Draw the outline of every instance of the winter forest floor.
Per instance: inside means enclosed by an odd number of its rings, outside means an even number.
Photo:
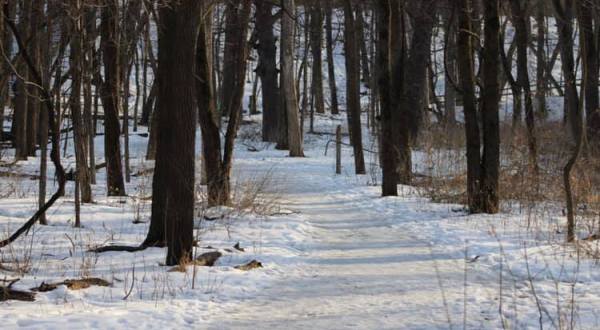
[[[171,272],[163,265],[165,250],[156,248],[134,253],[119,252],[91,253],[88,249],[107,244],[140,244],[146,233],[149,219],[152,163],[144,160],[146,137],[132,135],[132,172],[137,174],[127,186],[129,198],[104,198],[104,171],[99,171],[94,204],[82,206],[82,229],[74,228],[73,186],[48,215],[50,226],[36,226],[32,233],[0,251],[0,280],[21,279],[12,288],[24,290],[70,279],[97,277],[112,283],[108,287],[96,286],[75,291],[60,284],[55,291],[36,293],[36,302],[0,302],[0,327],[4,329],[23,327],[38,329],[89,328],[197,328],[220,329],[240,328],[301,329],[381,329],[518,328],[564,328],[599,328],[600,272],[594,259],[580,254],[571,246],[563,245],[561,231],[565,220],[558,208],[546,208],[543,218],[515,211],[492,216],[468,216],[460,205],[432,203],[415,188],[402,186],[402,197],[380,198],[376,166],[371,166],[370,175],[354,176],[351,149],[343,149],[343,175],[335,175],[334,151],[324,154],[330,135],[306,135],[306,158],[291,159],[270,145],[257,142],[256,133],[260,123],[243,126],[236,152],[235,168],[237,208],[204,210],[201,202],[202,188],[198,188],[197,254],[217,250],[224,254],[214,267],[189,267],[185,273]],[[0,178],[0,231],[4,236],[19,226],[35,210],[37,181],[13,175]],[[12,173],[35,174],[39,165],[37,157],[5,169]],[[320,117],[316,124],[319,132],[332,132],[342,118]],[[255,259],[264,266],[247,272],[233,268]],[[102,136],[96,140],[99,160],[103,157]],[[68,150],[65,163],[74,165],[74,154]],[[215,221],[203,220],[208,213],[223,216]],[[415,151],[416,168],[423,157]],[[232,248],[238,241],[243,251]],[[259,151],[250,152],[249,144]],[[2,159],[12,159],[9,152]]]

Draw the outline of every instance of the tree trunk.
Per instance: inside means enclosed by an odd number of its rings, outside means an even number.
[[[206,172],[208,196],[208,206],[225,205],[229,204],[230,192],[229,178],[224,175],[223,170],[223,166],[219,125],[220,117],[217,111],[215,101],[215,90],[213,83],[211,66],[212,44],[210,40],[211,31],[205,23],[201,27],[197,42],[196,61],[196,96],[198,105],[199,121],[201,126],[202,142],[203,164]]]
[[[237,21],[238,17],[239,5],[236,1],[230,1],[226,3],[225,16],[225,36],[223,58],[222,86],[225,86],[220,91],[220,97],[219,108],[222,115],[226,117],[230,115],[228,112],[229,110],[233,92],[231,87],[235,85],[235,74],[234,70],[236,53],[240,45],[237,45],[235,41],[236,39],[235,35],[240,23]]]
[[[538,5],[536,9],[537,37],[536,35],[536,58],[537,62],[536,71],[536,96],[538,113],[545,117],[547,112],[546,105],[546,96],[547,84],[545,76],[546,72],[545,68],[547,64],[546,57],[546,31],[545,26],[546,22],[544,6]]]
[[[412,25],[413,32],[405,70],[405,80],[404,96],[401,100],[401,108],[409,114],[409,125],[411,140],[415,140],[422,125],[423,115],[425,108],[423,91],[427,85],[427,68],[430,61],[432,32],[436,16],[437,6],[437,0],[425,0],[416,5],[416,2],[412,2],[407,9],[413,17]]]
[[[390,38],[391,8],[392,4],[391,0],[378,0],[378,38],[377,61],[377,67],[380,103],[381,103],[381,138],[380,136],[382,175],[382,196],[398,196],[398,191],[397,187],[398,179],[398,153],[395,147],[396,133],[395,126],[397,114],[397,109],[393,105],[392,99],[391,72],[391,42],[395,39]]]
[[[79,185],[80,199],[82,203],[92,203],[92,198],[91,185],[89,173],[88,160],[88,150],[89,138],[86,131],[86,125],[82,116],[81,97],[83,74],[83,49],[82,45],[83,29],[83,23],[82,21],[83,13],[81,0],[72,0],[71,7],[73,11],[72,20],[70,53],[71,83],[71,99],[70,106],[72,118],[73,131],[76,161],[77,180],[76,184]]]
[[[575,240],[575,209],[576,209],[571,186],[571,175],[574,167],[580,154],[583,140],[583,113],[576,84],[575,60],[573,54],[574,43],[573,40],[573,5],[568,1],[553,0],[553,4],[555,11],[559,37],[560,49],[560,55],[562,62],[562,68],[565,84],[565,113],[568,123],[570,140],[574,145],[571,156],[568,161],[563,170],[563,180],[566,194],[567,214],[567,233],[566,238],[567,242],[571,242]],[[583,49],[583,54],[586,54],[586,38],[581,35],[581,45]],[[585,81],[587,64],[584,63],[583,69],[584,83]],[[586,62],[587,56],[583,56],[583,61]],[[578,6],[580,12],[582,8]]]
[[[26,136],[27,140],[26,145],[27,150],[26,152],[28,156],[35,156],[38,142],[39,142],[38,133],[40,106],[41,108],[39,91],[38,87],[28,84],[26,88],[28,100],[27,101],[27,121]],[[32,1],[29,5],[31,10],[31,15],[29,19],[29,40],[28,44],[29,50],[29,54],[36,67],[41,67],[41,57],[40,34],[44,12],[44,5],[43,1]],[[28,81],[33,81],[32,73],[28,70],[27,76]]]
[[[311,92],[314,102],[312,102],[316,113],[325,113],[323,89],[322,56],[322,27],[323,25],[322,10],[319,5],[311,5],[310,34],[310,38],[313,62],[312,73]]]
[[[344,45],[346,61],[346,99],[348,123],[350,134],[351,143],[354,149],[355,169],[355,174],[366,174],[362,142],[361,108],[360,99],[360,63],[358,43],[357,44],[354,13],[354,9],[351,0],[345,0],[343,4],[344,6],[344,20],[345,24],[344,33],[344,37],[345,41]]]
[[[119,19],[119,0],[106,0],[105,6],[102,9],[101,46],[103,51],[104,69],[104,82],[102,90],[102,96],[104,112],[104,120],[105,130],[104,141],[107,175],[107,188],[109,196],[126,196],[122,168],[120,138],[119,109],[121,105],[120,100],[120,86],[119,43],[119,33],[118,29]]]
[[[518,73],[517,80],[519,86],[522,90],[525,103],[525,117],[527,129],[527,135],[530,163],[531,169],[536,173],[538,169],[537,162],[537,145],[535,133],[535,122],[533,104],[528,67],[528,53],[527,55],[529,35],[528,34],[528,16],[526,12],[526,2],[521,0],[511,0],[511,8],[513,15],[513,22],[515,26],[516,34],[515,36],[517,45],[517,69]]]
[[[498,0],[487,0],[484,4],[484,40],[482,70],[483,84],[481,92],[482,105],[481,106],[482,111],[481,115],[483,132],[483,146],[481,180],[480,180],[482,196],[482,211],[486,213],[497,213],[499,209],[498,187],[499,183],[500,147],[499,124],[499,103],[500,97],[499,74],[499,67],[500,61],[499,56],[500,36],[499,9],[499,4]]]
[[[455,15],[456,15],[455,6],[451,3],[450,3],[444,13],[444,20],[446,28],[445,32],[446,34],[445,54],[444,65],[446,72],[445,76],[444,93],[445,121],[448,126],[454,126],[456,123],[456,103],[457,91],[454,85],[458,81],[457,76],[457,27]],[[448,0],[451,2],[454,0]]]
[[[12,128],[12,132],[14,137],[15,155],[15,160],[23,160],[27,159],[28,153],[28,114],[29,110],[28,101],[31,99],[27,96],[28,92],[26,85],[26,81],[18,77],[15,81],[14,92],[15,90],[15,101]],[[28,22],[31,12],[31,0],[22,2],[24,4],[20,7],[18,29],[24,39],[29,40],[29,27]],[[17,71],[23,73],[22,76],[27,80],[28,70],[21,62],[17,67]]]
[[[197,117],[195,93],[195,55],[197,38],[201,21],[201,10],[202,2],[193,0],[185,0],[169,6],[160,7],[158,73],[158,132],[156,162],[153,183],[152,223],[148,238],[155,238],[155,242],[145,241],[149,243],[160,243],[161,236],[151,232],[164,223],[166,241],[168,248],[166,265],[184,264],[192,258],[195,191],[195,136]]]
[[[368,86],[371,81],[371,75],[369,65],[370,63],[369,58],[369,54],[367,48],[367,39],[365,33],[365,25],[366,25],[363,14],[363,8],[364,4],[359,4],[356,8],[356,31],[358,46],[359,44],[361,62],[362,80]]]
[[[281,98],[282,109],[284,109],[286,116],[288,132],[288,145],[291,157],[304,157],[303,146],[303,139],[300,127],[298,104],[298,100],[295,86],[293,62],[294,58],[294,45],[293,40],[295,16],[295,0],[281,0],[282,9],[281,28],[281,80],[280,85],[282,89]]]
[[[462,93],[465,123],[467,166],[467,192],[468,206],[471,213],[479,213],[481,209],[481,198],[479,190],[481,166],[480,141],[480,137],[475,89],[475,84],[473,42],[471,12],[470,0],[460,0],[458,4],[459,29],[457,45],[458,53],[458,66],[460,82]]]
[[[598,10],[591,0],[577,2],[579,5],[579,23],[582,37],[585,43],[585,51],[582,55],[585,75],[583,77],[583,83],[585,87],[584,96],[585,94],[585,109],[587,132],[587,136],[591,149],[595,152],[600,151],[600,112],[599,89],[599,66],[598,47],[594,27],[594,11]]]
[[[325,2],[326,10],[325,8],[326,42],[327,63],[328,69],[328,79],[331,101],[330,99],[331,114],[339,114],[339,110],[337,94],[337,90],[335,74],[335,64],[334,51],[335,45],[333,36],[332,17],[333,14],[332,3],[333,0],[326,0]]]
[[[256,4],[256,31],[258,42],[256,47],[258,54],[258,65],[256,69],[256,74],[260,77],[262,90],[262,100],[263,114],[262,133],[263,141],[268,142],[277,142],[277,138],[279,133],[278,124],[280,113],[278,77],[277,63],[276,58],[277,53],[276,44],[276,38],[273,31],[276,17],[272,14],[273,4],[266,1],[258,1]]]

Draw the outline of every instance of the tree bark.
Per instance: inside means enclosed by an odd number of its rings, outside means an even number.
[[[40,107],[41,107],[38,87],[31,85],[26,86],[27,96],[27,116],[26,141],[27,156],[35,157],[38,141],[39,143],[38,132]],[[41,57],[40,34],[44,12],[44,5],[43,1],[32,1],[29,5],[31,11],[29,19],[29,39],[28,46],[31,59],[37,67],[41,67]],[[29,81],[33,81],[32,73],[28,69],[26,77]],[[26,0],[28,3],[30,0]]]
[[[328,72],[328,79],[330,94],[330,105],[332,114],[339,114],[339,109],[338,102],[336,81],[335,74],[335,63],[334,52],[335,44],[333,36],[332,15],[333,15],[332,2],[334,0],[326,0],[325,4],[326,8],[325,7],[326,43],[327,62]]]
[[[120,100],[120,87],[119,42],[119,0],[105,0],[105,5],[102,9],[101,44],[103,53],[104,67],[104,81],[102,89],[102,97],[104,112],[104,118],[105,132],[104,139],[105,155],[107,166],[107,188],[109,196],[122,196],[126,195],[123,177],[121,152],[119,114],[121,105]]]
[[[444,93],[445,121],[448,126],[454,126],[456,123],[456,104],[457,92],[455,84],[458,80],[457,73],[457,25],[455,6],[449,2],[448,7],[444,12],[445,32],[446,43],[445,44],[444,65],[446,72],[445,76]],[[451,2],[455,0],[448,0]]]
[[[191,259],[193,246],[193,228],[195,193],[195,137],[197,118],[194,75],[196,44],[201,22],[201,8],[203,1],[184,0],[169,6],[161,6],[159,10],[158,101],[158,129],[156,163],[153,182],[152,222],[151,231],[164,224],[166,241],[168,248],[166,265],[184,264]],[[146,243],[160,243],[160,235],[156,235],[156,242]],[[149,238],[154,234],[149,232]]]
[[[599,87],[599,62],[597,37],[594,28],[594,11],[598,10],[591,0],[578,1],[579,11],[578,17],[581,35],[585,43],[585,51],[582,55],[585,74],[583,78],[585,101],[585,109],[587,132],[587,137],[592,151],[596,152],[600,151],[600,110]]]
[[[294,82],[294,70],[293,66],[294,54],[294,45],[293,40],[295,16],[295,0],[281,0],[282,9],[281,28],[281,57],[280,61],[281,65],[280,85],[282,89],[281,98],[282,109],[284,109],[287,118],[289,156],[294,157],[304,157],[303,144],[303,139],[298,116],[299,114],[297,93]]]
[[[547,112],[546,105],[546,99],[547,83],[545,78],[547,61],[546,60],[546,31],[545,26],[546,22],[544,6],[538,4],[536,10],[537,35],[536,38],[536,58],[537,62],[536,71],[536,97],[538,113],[545,117]]]
[[[528,68],[528,53],[527,55],[529,37],[528,26],[528,16],[526,12],[526,1],[518,0],[511,0],[511,9],[516,32],[515,36],[517,45],[517,83],[523,93],[525,103],[525,118],[527,130],[527,139],[528,143],[530,167],[536,173],[538,169],[537,160],[537,144],[535,130],[535,123],[533,101]]]
[[[92,197],[91,186],[88,163],[88,149],[89,139],[82,113],[81,100],[83,73],[83,23],[82,21],[83,13],[81,0],[72,0],[70,7],[72,11],[71,32],[70,59],[71,77],[71,93],[70,106],[72,118],[73,132],[75,150],[77,178],[76,185],[79,185],[80,199],[82,203],[92,203]]]
[[[392,4],[391,0],[380,0],[377,2],[378,8],[378,22],[377,71],[378,75],[379,94],[381,106],[381,134],[380,141],[381,151],[382,179],[382,196],[398,196],[398,191],[397,187],[398,181],[398,153],[395,147],[396,133],[395,126],[397,114],[397,109],[394,108],[392,100],[391,71],[392,64],[390,55],[392,38],[390,38],[391,8]]]
[[[569,1],[553,0],[553,4],[557,21],[563,74],[565,83],[565,111],[567,119],[569,131],[569,139],[574,145],[571,156],[567,162],[563,170],[563,181],[566,195],[567,215],[567,233],[566,238],[567,242],[573,242],[575,239],[575,203],[573,197],[571,182],[571,177],[572,171],[579,157],[582,147],[584,129],[583,128],[583,113],[576,84],[575,60],[573,54],[574,41],[573,40],[573,6]],[[585,55],[587,46],[585,37],[581,36],[581,45]],[[583,68],[584,83],[587,75],[586,69],[588,65],[584,65]],[[585,63],[586,57],[584,55],[583,59]],[[581,6],[577,9],[581,10]]]
[[[482,211],[486,213],[497,213],[499,209],[498,187],[499,183],[500,148],[499,121],[499,103],[500,97],[499,74],[499,67],[500,63],[499,52],[500,41],[499,38],[500,33],[499,12],[499,4],[498,0],[487,0],[484,4],[484,40],[482,70],[483,84],[481,94],[482,105],[481,106],[482,111],[481,115],[483,134],[483,147],[481,177],[482,207]]]
[[[311,5],[310,34],[310,39],[313,63],[312,72],[311,92],[313,99],[313,105],[316,113],[324,113],[325,111],[323,90],[322,55],[322,35],[323,17],[322,10],[319,5]]]
[[[262,89],[262,98],[263,114],[262,133],[263,141],[268,142],[277,142],[279,131],[278,125],[280,113],[280,107],[279,96],[280,90],[278,84],[278,74],[276,57],[277,53],[276,42],[276,38],[273,31],[276,18],[272,13],[273,4],[267,1],[256,1],[256,31],[258,42],[256,48],[258,53],[259,61],[256,70],[257,75],[260,77]]]
[[[467,192],[468,206],[471,213],[478,213],[481,209],[481,195],[479,191],[481,166],[480,141],[480,136],[475,89],[475,84],[472,22],[470,13],[472,8],[469,0],[460,0],[458,4],[459,30],[457,43],[458,55],[458,68],[463,101],[465,124],[467,167]]]

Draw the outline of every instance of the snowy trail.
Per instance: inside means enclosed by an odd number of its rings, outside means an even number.
[[[408,198],[384,199],[379,198],[377,189],[368,189],[347,179],[331,177],[329,169],[315,170],[314,166],[278,166],[286,178],[277,184],[283,196],[282,206],[300,212],[312,228],[310,240],[293,246],[303,252],[298,260],[283,270],[284,278],[271,283],[268,287],[246,301],[228,306],[208,317],[212,328],[247,328],[304,329],[308,328],[323,329],[357,328],[361,329],[408,328],[414,329],[449,328],[436,270],[437,266],[449,293],[453,292],[452,298],[460,295],[464,273],[462,257],[459,261],[450,254],[433,252],[428,242],[418,238],[419,223],[424,220],[418,206],[423,201]],[[393,208],[376,207],[378,201],[395,204]],[[450,216],[450,210],[437,213],[433,212],[430,217]],[[309,168],[304,172],[298,172],[299,168]],[[303,161],[310,163],[310,158]]]

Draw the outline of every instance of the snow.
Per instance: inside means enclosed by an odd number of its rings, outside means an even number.
[[[111,244],[137,245],[143,241],[149,225],[152,163],[144,160],[147,137],[131,134],[132,173],[145,172],[127,184],[128,198],[105,198],[105,170],[99,170],[94,190],[95,203],[82,206],[82,228],[74,228],[73,185],[69,182],[66,195],[47,213],[51,226],[37,226],[28,235],[0,251],[0,266],[23,269],[22,274],[0,270],[0,279],[21,278],[13,287],[22,290],[71,278],[101,277],[113,285],[74,291],[62,286],[51,292],[37,294],[34,303],[9,301],[0,303],[0,322],[2,329],[192,328],[215,329],[259,328],[286,329],[356,329],[540,328],[540,317],[544,328],[599,328],[600,274],[596,260],[563,243],[565,218],[557,204],[510,211],[497,215],[465,215],[462,205],[432,203],[418,188],[401,186],[401,197],[380,198],[380,177],[376,154],[367,153],[368,176],[354,176],[352,148],[343,147],[343,175],[335,175],[334,151],[324,155],[330,135],[305,135],[305,158],[294,159],[253,137],[261,124],[243,125],[234,158],[235,193],[238,200],[258,187],[260,207],[202,209],[203,187],[198,189],[199,200],[196,220],[197,254],[217,250],[225,254],[214,267],[188,267],[186,273],[169,272],[162,264],[167,250],[155,248],[133,253],[111,252],[96,255],[88,249]],[[0,177],[0,236],[4,237],[24,222],[36,209],[37,181],[25,177]],[[316,132],[333,132],[339,123],[347,131],[345,117],[316,115]],[[423,151],[414,151],[415,169],[419,172],[447,173],[451,170],[430,165]],[[336,70],[341,107],[345,88],[342,49],[336,45]],[[17,173],[36,174],[39,166],[38,157],[6,168]],[[552,118],[561,119],[562,98],[551,97]],[[233,267],[257,259],[265,267],[245,272]],[[62,163],[72,169],[75,159],[70,141]],[[104,158],[102,135],[96,139],[97,164]],[[373,139],[365,129],[365,147],[375,150]],[[509,119],[511,99],[505,98],[502,107]],[[597,252],[596,243],[580,243]],[[48,194],[53,192],[55,182],[49,180]],[[12,158],[11,150],[2,155],[4,161]],[[247,144],[255,146],[258,152],[248,151]],[[233,248],[238,242],[244,251]],[[444,83],[441,75],[437,87]]]

